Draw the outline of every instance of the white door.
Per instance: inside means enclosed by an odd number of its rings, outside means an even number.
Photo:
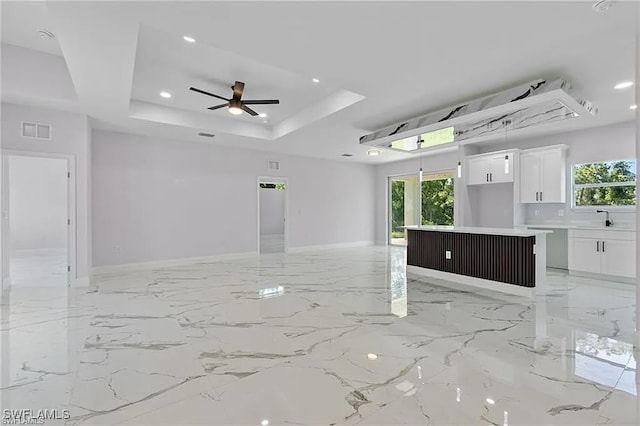
[[[16,155],[8,155],[8,186],[9,198],[8,221],[9,239],[8,243],[9,255],[9,273],[11,285],[15,287],[66,287],[69,282],[69,213],[68,202],[69,192],[68,163],[67,159]]]
[[[541,181],[540,192],[540,201],[546,203],[564,203],[566,198],[565,191],[566,185],[562,180],[564,176],[563,170],[565,166],[563,162],[562,154],[561,150],[544,151],[539,153],[541,160],[541,172],[540,177]]]
[[[601,243],[603,252],[603,266],[602,273],[624,277],[635,278],[636,245],[635,241],[615,240],[606,240]]]
[[[505,154],[490,157],[490,182],[496,183],[509,182],[513,182],[513,159],[511,154],[507,160],[509,165],[505,168]]]
[[[484,157],[479,158],[473,158],[468,160],[467,165],[467,184],[470,185],[485,184],[489,183],[489,172],[490,167],[488,158]]]
[[[534,203],[539,202],[540,183],[541,175],[541,163],[539,154],[535,153],[525,153],[520,156],[520,183],[521,187],[520,196],[522,203]]]
[[[601,241],[596,239],[586,238],[572,238],[572,253],[570,257],[570,262],[569,269],[582,272],[601,273],[601,248]]]

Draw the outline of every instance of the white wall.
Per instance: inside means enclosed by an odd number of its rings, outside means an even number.
[[[49,248],[66,248],[68,232],[67,221],[68,216],[67,211],[67,161],[63,159],[20,156],[9,156],[9,196],[10,246],[12,250],[38,249]]]
[[[87,279],[91,264],[89,249],[91,222],[91,218],[89,214],[89,178],[90,172],[88,131],[89,127],[87,116],[82,115],[8,103],[2,103],[2,150],[9,150],[64,154],[73,155],[75,160],[76,200],[75,224],[76,236],[76,251],[75,255],[76,271],[72,271],[72,276],[80,280]],[[21,121],[32,121],[52,124],[52,140],[41,140],[21,137]],[[6,277],[8,273],[8,253],[3,249],[3,273]],[[3,244],[5,248],[8,243],[5,232],[3,228]],[[7,221],[3,220],[3,227],[8,225]],[[7,187],[3,178],[3,188]]]
[[[374,240],[374,166],[337,162],[215,146],[211,144],[159,139],[128,134],[94,130],[92,137],[93,239],[93,259],[96,266],[185,258],[230,253],[257,252],[257,176],[279,176],[288,178],[289,212],[289,248],[366,241]],[[267,170],[267,160],[280,161],[280,171]]]
[[[271,235],[284,234],[285,202],[285,190],[266,188],[260,188],[260,235]]]
[[[458,155],[457,151],[450,151],[445,153],[423,156],[421,161],[419,156],[411,157],[406,160],[384,164],[376,166],[375,177],[375,189],[376,197],[375,212],[374,216],[375,220],[375,239],[378,244],[385,244],[387,239],[388,178],[389,176],[411,174],[417,174],[422,163],[423,174],[447,171],[456,171],[458,159]],[[457,195],[459,186],[457,178],[454,187]],[[409,156],[414,154],[406,154]]]
[[[571,165],[592,162],[628,159],[635,158],[635,123],[627,122],[613,125],[557,134],[548,136],[510,141],[508,146],[523,149],[527,149],[553,145],[564,144],[569,146],[567,154],[567,202],[563,204],[531,204],[526,207],[526,222],[555,221],[604,221],[604,216],[595,214],[596,208],[586,210],[572,209],[571,192]],[[622,222],[632,222],[636,219],[633,211],[620,212],[612,211],[612,220]],[[493,147],[489,146],[482,147],[482,152],[505,149],[503,143]],[[564,211],[563,218],[558,215],[559,209]]]

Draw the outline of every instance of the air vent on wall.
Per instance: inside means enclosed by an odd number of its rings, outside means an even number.
[[[51,125],[47,124],[32,122],[22,121],[22,136],[25,137],[41,139],[47,140],[51,140]]]
[[[211,138],[215,137],[215,135],[210,133],[201,132],[197,134],[200,136],[203,137]]]
[[[268,169],[271,170],[279,170],[279,162],[277,161],[268,161]]]

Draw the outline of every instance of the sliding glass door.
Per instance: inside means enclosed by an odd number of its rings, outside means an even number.
[[[389,239],[389,243],[393,245],[406,245],[406,238],[404,226],[418,225],[420,214],[418,174],[412,175],[389,177],[389,191],[390,195],[389,206],[389,228],[390,232]]]
[[[454,172],[445,172],[444,173],[424,174],[420,183],[418,174],[389,177],[389,210],[388,214],[389,224],[389,233],[388,240],[390,245],[406,245],[406,239],[405,226],[426,225],[454,225]]]

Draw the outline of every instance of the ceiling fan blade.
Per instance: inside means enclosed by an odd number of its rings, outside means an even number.
[[[215,94],[198,89],[194,87],[190,87],[190,90],[195,92],[210,96],[223,100],[228,101],[230,100],[228,99]]]
[[[272,100],[243,100],[242,102],[245,104],[256,105],[260,104],[264,105],[269,104],[278,104],[280,103],[279,100],[274,99]]]
[[[258,114],[257,112],[248,107],[243,103],[242,108],[243,110],[253,116],[257,116]]]
[[[232,86],[233,92],[233,99],[236,100],[240,100],[242,96],[244,90],[245,82],[235,81],[234,85]]]
[[[207,109],[211,110],[215,110],[221,108],[226,107],[230,104],[228,103],[224,103],[226,104],[222,104],[215,106],[210,107]]]

